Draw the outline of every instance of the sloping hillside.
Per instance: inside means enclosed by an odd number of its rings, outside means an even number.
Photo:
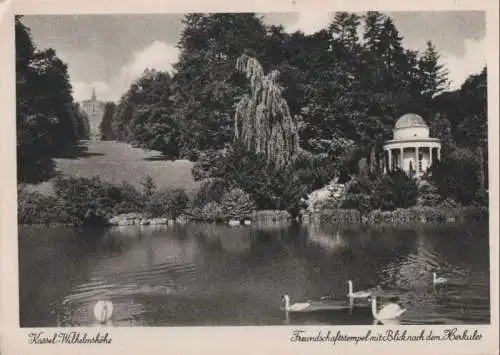
[[[112,183],[119,184],[124,181],[138,187],[146,175],[150,175],[154,180],[158,188],[177,187],[191,190],[197,186],[191,174],[193,163],[186,160],[169,161],[162,158],[161,153],[154,151],[148,151],[138,148],[134,148],[129,144],[111,141],[83,141],[73,153],[61,158],[55,159],[58,171],[64,175],[83,177],[99,176],[102,180]],[[52,190],[50,181],[32,187],[41,192],[48,193]]]

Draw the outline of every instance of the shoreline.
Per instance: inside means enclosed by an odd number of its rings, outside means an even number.
[[[117,223],[111,223],[91,225],[80,225],[60,222],[18,223],[18,226],[36,226],[59,227],[92,228],[137,227],[170,226],[192,224],[212,224],[233,227],[249,227],[256,225],[288,224],[299,223],[303,224],[330,223],[339,225],[378,226],[413,226],[462,224],[473,221],[478,222],[489,220],[489,211],[486,207],[468,206],[445,210],[439,208],[417,208],[399,209],[392,211],[371,211],[366,214],[362,215],[356,210],[331,209],[304,213],[298,218],[252,218],[252,216],[239,220],[215,221],[192,218],[182,218],[178,221],[168,217],[160,217],[150,218],[136,212],[133,221],[121,224]],[[285,214],[285,211],[275,210],[277,211],[256,211],[256,213],[262,212],[266,213]],[[120,215],[111,218],[108,220],[116,220]]]

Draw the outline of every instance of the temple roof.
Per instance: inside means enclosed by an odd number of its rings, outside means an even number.
[[[409,128],[416,127],[428,127],[428,126],[423,118],[419,115],[413,113],[409,113],[400,117],[397,121],[395,125],[395,129]]]

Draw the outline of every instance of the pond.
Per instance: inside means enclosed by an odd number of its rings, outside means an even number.
[[[288,294],[293,302],[315,300],[327,295],[335,301],[344,302],[347,298],[349,280],[353,281],[355,291],[376,287],[407,310],[398,321],[402,324],[488,324],[490,319],[489,241],[488,224],[478,224],[425,227],[344,227],[332,225],[258,225],[236,227],[208,224],[193,224],[170,226],[115,227],[106,229],[24,226],[19,228],[20,296],[20,321],[22,327],[95,326],[93,310],[96,301],[103,299],[113,301],[113,326],[266,325],[303,324],[363,325],[374,324],[370,307],[356,304],[353,309],[297,314],[284,312],[283,294]],[[433,272],[450,280],[444,285],[433,285]]]

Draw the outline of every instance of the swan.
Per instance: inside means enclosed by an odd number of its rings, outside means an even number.
[[[371,296],[372,292],[368,291],[361,291],[353,292],[353,284],[352,280],[349,280],[348,282],[349,286],[349,290],[348,297],[351,298],[366,298],[370,296]]]
[[[435,285],[438,284],[443,284],[448,282],[448,279],[446,278],[441,277],[437,277],[437,275],[435,271],[433,274],[433,282]]]
[[[372,297],[372,315],[376,320],[381,321],[393,320],[397,318],[408,310],[401,308],[398,304],[394,303],[389,303],[382,307],[382,309],[377,313],[377,306],[376,297]]]
[[[99,323],[105,323],[109,320],[111,319],[113,312],[113,304],[111,301],[105,300],[99,300],[94,307],[94,315],[96,319]]]
[[[285,294],[282,299],[285,301],[285,309],[286,311],[295,312],[300,312],[305,310],[311,307],[311,301],[300,303],[298,303],[290,304],[290,299],[289,295]]]

